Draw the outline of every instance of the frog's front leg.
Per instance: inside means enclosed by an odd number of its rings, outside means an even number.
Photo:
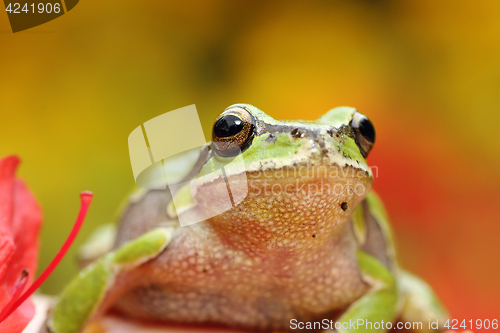
[[[119,285],[126,285],[128,281],[120,281],[121,273],[127,272],[126,276],[130,276],[131,270],[159,255],[169,243],[174,232],[174,228],[158,228],[144,234],[136,239],[126,243],[120,247],[97,260],[87,267],[64,289],[50,315],[46,325],[46,332],[57,333],[79,333],[90,323],[106,310],[121,293],[123,289]]]
[[[357,251],[357,257],[363,278],[371,287],[370,291],[350,305],[348,309],[342,314],[335,324],[335,330],[328,330],[323,333],[332,333],[337,332],[341,333],[362,332],[378,333],[379,332],[386,332],[386,324],[394,322],[397,316],[397,311],[399,295],[396,280],[392,273],[378,260],[374,257],[362,251]],[[380,327],[383,322],[384,328]]]

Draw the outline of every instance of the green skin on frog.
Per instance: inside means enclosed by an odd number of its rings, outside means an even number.
[[[422,332],[441,331],[447,314],[429,286],[423,281],[398,267],[390,226],[381,201],[371,189],[373,177],[365,159],[375,141],[375,132],[369,120],[353,108],[341,107],[333,109],[315,121],[277,121],[251,105],[237,104],[226,109],[215,122],[212,143],[163,163],[179,176],[169,179],[169,184],[182,183],[174,190],[141,190],[130,197],[122,212],[116,236],[107,231],[114,244],[97,235],[84,246],[82,257],[97,257],[65,288],[51,312],[45,330],[54,333],[79,333],[111,308],[131,318],[189,325],[213,325],[257,332],[284,332],[303,329],[314,332],[387,332],[387,323],[406,322],[422,322]],[[94,253],[106,243],[113,244],[107,253]],[[180,228],[179,221],[183,219],[199,222]],[[242,158],[245,168],[237,167],[236,158]],[[321,327],[313,322],[329,323],[330,328]],[[429,328],[429,323],[437,321],[440,327]],[[364,323],[354,328],[351,322]],[[232,202],[227,201],[229,191]]]

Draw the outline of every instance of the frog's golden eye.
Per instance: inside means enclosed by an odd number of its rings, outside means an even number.
[[[373,125],[371,121],[367,117],[357,111],[353,116],[351,126],[354,132],[355,140],[363,156],[363,157],[367,157],[374,144],[375,140],[375,130]]]
[[[224,157],[232,157],[237,155],[249,147],[253,140],[254,136],[255,122],[253,116],[245,109],[241,107],[233,107],[223,112],[217,119],[214,124],[212,134],[212,146],[218,155]]]

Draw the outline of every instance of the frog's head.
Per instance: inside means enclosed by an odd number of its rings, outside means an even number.
[[[277,121],[255,107],[247,104],[236,104],[227,108],[215,121],[212,134],[211,155],[201,171],[203,181],[197,185],[196,199],[205,209],[220,206],[219,200],[210,189],[217,182],[224,187],[229,184],[231,196],[245,198],[233,208],[212,218],[209,222],[220,234],[222,238],[249,249],[296,248],[308,247],[323,241],[334,233],[339,232],[349,219],[353,210],[371,188],[372,173],[365,160],[375,141],[374,127],[367,117],[349,107],[340,107],[333,109],[315,121]],[[218,176],[208,176],[224,166],[225,180]],[[229,161],[242,157],[244,169]]]

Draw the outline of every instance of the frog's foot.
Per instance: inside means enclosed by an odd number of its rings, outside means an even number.
[[[430,332],[440,332],[444,331],[444,326],[443,326],[448,318],[448,314],[435,294],[429,285],[419,278],[410,273],[402,270],[400,274],[401,290],[405,300],[400,320],[406,322],[419,322],[423,323],[423,329],[418,331],[425,333]],[[430,322],[437,322],[440,326],[434,329],[430,329],[425,325]]]
[[[169,243],[174,229],[170,228],[157,228],[125,244],[90,264],[64,289],[57,303],[50,314],[43,332],[60,333],[79,333],[92,321],[102,314],[123,291],[127,279],[118,278],[121,273],[128,272],[159,255]]]
[[[393,322],[397,315],[398,291],[395,278],[389,270],[378,260],[374,257],[362,251],[358,251],[357,255],[363,278],[371,286],[371,290],[348,307],[335,324],[336,329],[323,331],[323,333],[344,333],[361,332],[373,333],[386,332],[386,326],[382,327],[374,324]]]

